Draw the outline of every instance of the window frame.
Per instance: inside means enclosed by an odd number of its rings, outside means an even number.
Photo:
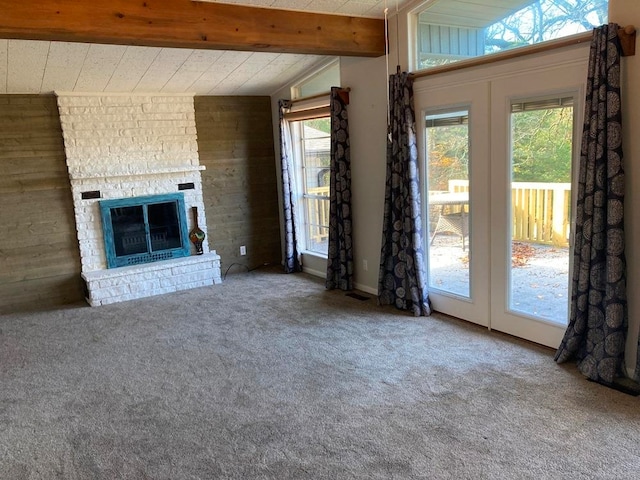
[[[437,2],[431,0],[425,0],[409,10],[406,14],[408,36],[406,42],[409,71],[413,72],[418,76],[425,76],[457,70],[496,62],[576,44],[590,41],[592,34],[592,30],[568,35],[544,41],[471,57],[441,65],[424,68],[420,68],[419,35],[419,15]],[[611,0],[606,0],[608,5]]]
[[[289,119],[289,124],[293,148],[293,164],[295,169],[297,209],[298,216],[301,220],[302,232],[299,232],[299,243],[303,254],[309,254],[325,258],[328,258],[328,215],[326,225],[312,224],[309,214],[310,205],[311,201],[330,201],[330,195],[320,195],[313,193],[309,193],[306,171],[309,167],[306,163],[305,137],[303,131],[304,121],[323,118],[331,118],[327,102],[327,106],[306,109],[307,116],[303,111],[291,112]],[[312,241],[312,231],[313,227],[327,230],[327,248],[322,251],[313,248]],[[329,141],[329,153],[331,133],[329,132],[326,137]]]

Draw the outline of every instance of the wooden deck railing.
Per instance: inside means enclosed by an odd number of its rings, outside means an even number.
[[[560,246],[569,246],[570,225],[571,183],[514,182],[513,181],[511,194],[512,216],[512,240]],[[467,180],[449,180],[449,192],[463,192],[469,189]]]
[[[571,183],[513,182],[512,187],[511,199],[512,205],[512,240],[559,246],[568,246],[570,230],[570,196]],[[311,227],[312,237],[317,241],[325,240],[328,232],[326,227],[329,223],[329,200],[317,197],[329,197],[329,186],[309,189],[309,210],[308,214]],[[464,192],[469,190],[468,180],[449,180],[449,192]]]
[[[570,230],[570,196],[571,183],[556,183],[514,182],[512,192],[512,213],[513,235],[514,240],[520,240],[559,246],[568,246]]]
[[[322,187],[309,188],[308,193],[305,197],[308,208],[307,216],[310,228],[311,242],[318,243],[328,240],[328,232],[330,203],[328,199],[330,191],[330,186]]]

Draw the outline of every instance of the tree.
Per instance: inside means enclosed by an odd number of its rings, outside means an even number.
[[[520,112],[512,114],[512,180],[518,182],[546,182],[559,183],[570,182],[572,155],[573,117],[573,107],[562,107]]]
[[[448,190],[448,180],[453,179],[468,180],[469,151],[468,134],[468,126],[464,125],[429,127],[427,131],[428,177],[429,190]]]
[[[590,30],[606,22],[608,11],[608,0],[536,0],[526,7],[485,28],[485,53],[491,53],[506,49],[540,42],[559,37]]]

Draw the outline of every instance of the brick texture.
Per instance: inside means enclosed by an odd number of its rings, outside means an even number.
[[[195,188],[184,192],[189,230],[193,227],[192,206],[198,207],[200,228],[206,232],[206,218],[202,194],[201,167],[199,161],[193,97],[185,95],[87,95],[70,93],[58,95],[58,104],[73,198],[82,269],[82,273],[106,269],[106,262],[98,202],[102,199],[114,199],[177,192],[179,183],[193,183]],[[101,191],[99,199],[82,199],[82,191]],[[204,251],[209,252],[208,239],[205,239]]]

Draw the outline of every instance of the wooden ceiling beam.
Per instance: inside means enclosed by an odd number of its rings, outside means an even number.
[[[253,51],[375,57],[383,55],[385,47],[384,22],[380,19],[321,14],[186,0],[0,0],[0,38],[41,40],[204,49]]]

